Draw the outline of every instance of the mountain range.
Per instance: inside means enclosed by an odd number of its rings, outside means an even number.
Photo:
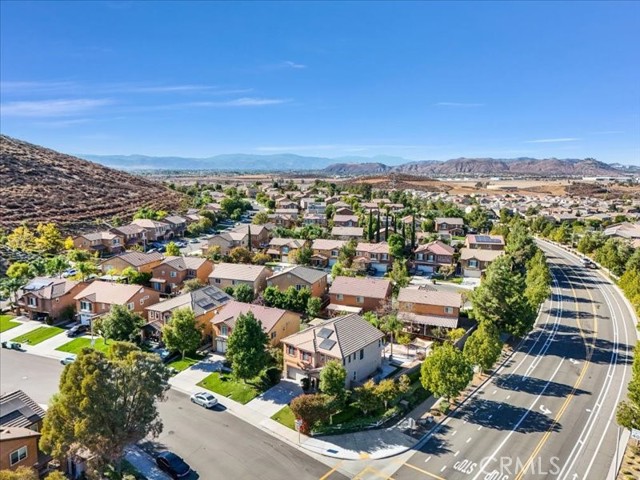
[[[258,155],[254,154],[225,154],[204,158],[195,158],[171,156],[161,157],[138,155],[106,155],[76,154],[81,158],[102,164],[109,167],[126,170],[210,170],[233,171],[321,171],[328,175],[369,175],[395,172],[437,176],[450,175],[556,175],[581,176],[631,174],[640,172],[640,166],[609,164],[592,159],[561,159],[553,158],[537,159],[528,157],[509,159],[481,158],[460,158],[443,161],[434,160],[412,161],[399,157],[382,155],[371,157],[352,156],[333,158],[287,154]]]

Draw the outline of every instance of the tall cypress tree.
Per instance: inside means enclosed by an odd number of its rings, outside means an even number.
[[[251,228],[249,224],[248,227],[248,238],[249,236],[248,244],[248,250],[251,251],[252,251],[252,245],[251,232]]]
[[[397,223],[396,218],[393,214],[392,216],[392,220],[394,233],[397,233]]]
[[[388,212],[387,210],[385,217],[385,241],[388,241],[389,237],[388,226],[389,228],[389,217]]]
[[[368,224],[368,240],[370,243],[373,239],[373,228],[372,211],[373,210],[369,209]]]
[[[380,241],[380,227],[381,229],[380,222],[380,209],[378,209],[377,214],[376,234],[376,242],[379,243]]]
[[[412,221],[411,240],[411,251],[412,249],[412,252],[416,245],[416,228],[415,215],[412,215]]]

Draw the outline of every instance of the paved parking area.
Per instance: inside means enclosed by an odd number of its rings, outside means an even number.
[[[301,386],[297,383],[283,378],[280,383],[260,395],[249,402],[246,406],[262,414],[267,417],[271,417],[273,415],[285,406],[289,404],[292,399],[303,393]]]

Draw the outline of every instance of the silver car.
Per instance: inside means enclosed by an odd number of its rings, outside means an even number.
[[[60,363],[63,365],[67,365],[73,363],[76,359],[76,358],[73,354],[72,356],[68,356],[60,360]]]
[[[191,395],[190,399],[192,402],[202,406],[206,408],[211,408],[215,406],[218,402],[216,398],[210,393],[206,392],[198,392]]]

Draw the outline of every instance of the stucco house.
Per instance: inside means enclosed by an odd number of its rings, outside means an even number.
[[[411,287],[401,288],[398,297],[398,318],[405,323],[405,329],[413,334],[426,335],[429,328],[436,327],[457,328],[462,300],[461,296],[458,292],[440,291],[428,286],[419,288]]]

